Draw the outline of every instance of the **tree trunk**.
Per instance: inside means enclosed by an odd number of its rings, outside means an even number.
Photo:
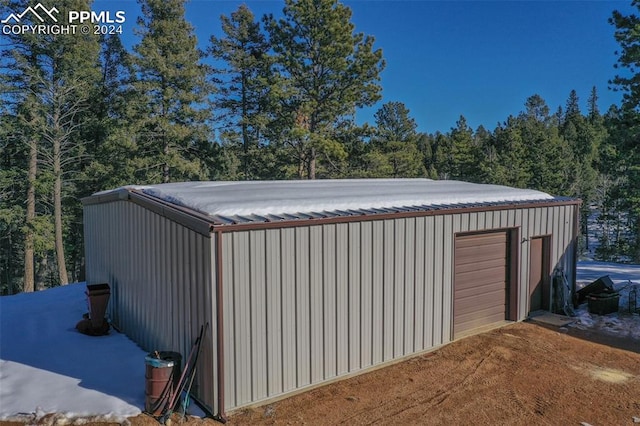
[[[53,146],[54,155],[53,162],[53,169],[55,181],[54,184],[54,216],[55,238],[56,259],[58,266],[60,285],[65,285],[69,283],[66,267],[64,250],[63,237],[62,214],[62,180],[61,157],[61,142],[59,138],[55,138]]]
[[[309,170],[308,179],[316,179],[316,164],[317,154],[315,148],[311,148],[309,154]]]
[[[24,249],[24,277],[23,292],[33,292],[35,288],[34,281],[35,272],[34,259],[34,237],[33,222],[35,218],[35,184],[37,169],[37,147],[36,142],[32,140],[30,145],[28,175],[27,180],[28,184],[26,206],[26,213]]]
[[[169,144],[166,137],[163,134],[163,152],[165,156],[165,162],[163,165],[163,183],[169,183],[170,179],[170,167],[168,162],[169,154]]]
[[[247,93],[247,80],[246,73],[242,72],[241,94],[242,122],[242,129],[243,151],[243,168],[244,180],[249,180],[249,144],[248,128],[247,124],[248,116]]]
[[[300,155],[298,163],[298,177],[299,179],[303,179],[304,178],[305,162],[306,162],[304,156],[305,155]]]
[[[637,264],[640,263],[640,218],[636,218],[636,240],[634,257],[633,262]]]

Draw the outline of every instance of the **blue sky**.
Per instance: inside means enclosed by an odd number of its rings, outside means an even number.
[[[597,87],[600,111],[605,112],[611,104],[620,104],[621,94],[608,90],[608,80],[614,76],[615,51],[619,48],[613,37],[614,29],[607,21],[615,8],[626,14],[634,11],[629,1],[428,1],[358,0],[343,2],[353,9],[353,20],[357,31],[374,36],[377,47],[382,48],[387,65],[382,75],[383,99],[376,105],[357,112],[357,122],[373,122],[373,114],[384,102],[399,101],[408,107],[420,130],[426,132],[448,132],[462,114],[473,129],[481,125],[491,130],[510,115],[516,115],[523,110],[526,99],[533,94],[543,96],[553,113],[560,106],[564,106],[571,90],[577,90],[583,112],[592,87]],[[201,48],[206,48],[210,34],[221,35],[219,16],[231,14],[243,2],[232,0],[192,0],[187,5],[187,18],[195,28]],[[133,31],[139,8],[135,1],[96,0],[93,10],[127,10],[127,19],[124,37],[127,44],[136,42]],[[265,13],[281,14],[283,1],[244,1],[258,18]]]

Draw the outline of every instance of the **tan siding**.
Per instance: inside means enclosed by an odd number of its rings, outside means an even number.
[[[443,316],[445,313],[443,309],[444,275],[444,216],[435,216],[434,239],[434,245],[432,255],[434,259],[433,268],[434,275],[433,288],[433,313],[432,317],[433,321],[433,345],[436,346],[443,344]],[[449,335],[449,329],[445,332]]]
[[[295,389],[297,385],[297,372],[298,368],[296,354],[296,315],[297,311],[296,300],[296,288],[295,273],[296,269],[295,234],[295,229],[281,229],[281,242],[280,253],[282,265],[282,307],[283,311],[282,322],[283,329],[282,346],[283,356],[282,360],[283,380],[283,391],[287,391]]]
[[[311,303],[310,270],[311,255],[310,248],[310,228],[295,228],[296,280],[296,331],[297,377],[297,386],[302,387],[312,383],[311,372],[311,312],[310,307]]]
[[[361,234],[362,223],[350,223],[347,228],[343,230],[339,229],[339,235],[348,235],[348,238],[340,238],[341,243],[349,248],[344,250],[349,254],[343,258],[347,260],[344,264],[343,268],[348,271],[345,278],[348,278],[348,287],[346,309],[348,313],[348,319],[343,323],[348,324],[348,334],[344,342],[339,342],[339,355],[347,361],[343,368],[339,368],[338,374],[342,374],[348,371],[356,371],[362,368],[362,324],[363,320],[362,311],[364,307],[364,303],[362,295],[362,289],[363,285],[362,278],[362,258],[363,249],[361,242],[362,237]],[[337,251],[338,260],[341,260],[341,251]],[[341,279],[338,281],[339,289],[343,287]],[[344,348],[348,348],[348,352],[345,358]],[[339,330],[343,329],[338,321]]]
[[[415,242],[416,238],[415,227],[416,218],[407,218],[405,227],[404,270],[405,285],[404,294],[404,345],[403,354],[412,354],[415,350],[415,335],[414,337],[416,319],[415,321],[415,264],[416,260],[415,255]]]
[[[361,343],[360,350],[360,367],[363,368],[372,365],[372,343],[373,289],[373,226],[373,222],[363,222],[361,225],[360,237],[361,235],[360,252],[361,292],[360,296],[361,303],[360,310],[361,318],[360,339]]]
[[[395,228],[393,220],[384,221],[383,264],[383,274],[384,278],[383,285],[383,296],[384,300],[383,311],[383,328],[382,332],[383,340],[383,361],[387,361],[393,359],[394,315],[394,301],[395,291],[394,280],[395,276],[394,271],[395,251]]]
[[[375,221],[373,224],[373,241],[372,246],[373,250],[372,261],[373,278],[372,329],[372,347],[373,365],[378,364],[382,362],[384,357],[384,299],[384,249],[385,245],[384,234],[384,221]]]
[[[436,346],[434,343],[434,333],[433,329],[434,323],[434,277],[436,272],[434,267],[435,257],[435,217],[425,217],[425,248],[424,252],[425,266],[424,315],[424,341],[423,348],[428,348]]]
[[[454,241],[457,233],[520,228],[520,244],[518,313],[521,320],[526,316],[529,244],[531,236],[552,234],[553,266],[559,261],[569,268],[573,246],[573,206],[527,208],[307,226],[293,228],[235,231],[223,234],[222,254],[225,360],[225,403],[228,410],[271,398],[449,342],[452,336]],[[118,308],[110,314],[120,323],[132,326],[131,335],[154,348],[187,350],[205,317],[213,324],[207,339],[208,351],[203,357],[209,368],[198,377],[206,402],[215,407],[215,238],[210,239],[135,204],[122,201],[87,207],[86,232],[101,238],[87,239],[88,279],[115,283],[112,296]],[[474,294],[477,289],[459,289],[480,304],[493,287]],[[153,299],[152,307],[139,301]]]
[[[454,259],[453,255],[454,249],[453,216],[451,215],[444,216],[443,245],[443,266],[442,275],[443,279],[442,294],[442,312],[441,316],[442,320],[442,339],[441,343],[446,343],[452,340],[452,309],[453,305]]]
[[[249,231],[249,240],[248,245],[249,249],[250,291],[251,337],[252,399],[259,400],[265,398],[268,394],[267,355],[267,312],[265,254],[265,231]]]
[[[324,379],[324,348],[323,341],[324,337],[323,316],[323,307],[324,301],[322,267],[323,263],[322,254],[322,226],[314,226],[310,228],[310,251],[309,255],[310,259],[310,329],[311,345],[310,349],[311,367],[311,383],[318,383]]]
[[[407,219],[400,219],[395,222],[395,226],[393,232],[394,256],[393,261],[390,265],[393,269],[393,273],[392,284],[394,289],[393,298],[393,323],[391,331],[393,335],[393,345],[392,358],[398,358],[404,354],[404,328],[405,324],[403,312],[405,295],[404,293],[405,279],[404,271],[405,253],[404,249],[405,231],[405,224]]]
[[[415,253],[414,262],[415,280],[414,303],[415,310],[414,315],[414,336],[413,343],[415,352],[425,349],[424,340],[425,312],[425,222],[425,218],[415,218],[415,241],[414,246]]]
[[[111,203],[88,205],[84,207],[87,282],[92,283],[108,282],[111,286],[110,317],[114,324],[147,351],[158,350],[178,351],[186,357],[201,325],[208,321],[211,327],[215,322],[215,271],[211,262],[214,249],[210,238],[180,226],[137,205],[123,201],[116,201]],[[194,388],[201,399],[213,409],[215,405],[215,350],[212,326],[204,341],[198,376]],[[193,300],[203,301],[203,309],[190,309]]]
[[[322,316],[320,328],[322,332],[324,347],[324,353],[323,378],[326,379],[337,376],[336,349],[336,332],[337,328],[336,313],[336,258],[335,254],[336,246],[336,225],[328,225],[323,227],[323,237],[322,246],[323,256],[322,260],[323,274],[323,279],[319,284],[323,291]],[[342,327],[346,326],[343,322]]]
[[[349,369],[350,339],[351,335],[350,330],[352,326],[350,318],[351,310],[350,304],[351,288],[352,283],[349,272],[359,270],[359,267],[349,268],[350,261],[357,262],[357,259],[351,259],[352,255],[350,248],[350,228],[351,224],[336,224],[336,231],[335,262],[336,268],[335,272],[336,276],[335,286],[336,300],[336,326],[335,330],[336,338],[336,374],[339,375],[345,374]],[[354,338],[351,344],[356,345],[359,340]]]
[[[282,269],[280,248],[282,244],[280,240],[280,230],[267,230],[265,243],[266,247],[266,300],[267,319],[266,323],[267,329],[266,335],[267,343],[267,394],[271,395],[283,392],[283,369],[282,362],[283,358],[282,341],[283,328],[282,317],[282,284],[281,273]]]

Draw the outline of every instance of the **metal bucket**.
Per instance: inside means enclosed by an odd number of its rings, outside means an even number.
[[[105,315],[110,295],[110,288],[108,284],[104,283],[102,284],[97,284],[87,285],[87,289],[86,293],[89,304],[89,315],[93,329],[97,330],[102,328],[104,324]]]
[[[169,401],[171,394],[176,387],[179,380],[181,368],[181,355],[176,352],[170,352],[164,351],[149,353],[145,358],[145,411],[150,414],[156,416],[162,415],[163,410]]]

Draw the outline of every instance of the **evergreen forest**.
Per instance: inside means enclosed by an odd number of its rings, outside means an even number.
[[[255,16],[245,4],[220,20],[220,36],[210,36],[206,50],[199,49],[193,26],[185,18],[185,0],[138,0],[141,7],[133,48],[125,48],[119,35],[3,35],[0,81],[0,295],[36,291],[83,279],[82,198],[95,192],[131,184],[152,184],[190,180],[257,180],[351,178],[411,178],[450,179],[537,189],[554,195],[581,198],[581,249],[588,250],[588,236],[599,239],[596,260],[640,263],[640,1],[632,0],[633,15],[612,11],[610,19],[619,49],[609,85],[623,94],[621,104],[600,112],[596,87],[589,93],[568,92],[565,105],[548,105],[540,95],[532,93],[522,107],[493,128],[471,128],[461,115],[454,128],[429,134],[418,132],[418,122],[401,100],[382,99],[384,52],[375,46],[374,36],[356,32],[350,8],[336,0],[284,0],[282,15]],[[59,11],[92,9],[89,0],[58,0]],[[356,124],[356,110],[380,104],[372,123]],[[0,16],[36,3],[23,0],[0,2]],[[593,211],[597,211],[597,234],[585,224]],[[587,111],[580,111],[580,96],[587,100]]]

